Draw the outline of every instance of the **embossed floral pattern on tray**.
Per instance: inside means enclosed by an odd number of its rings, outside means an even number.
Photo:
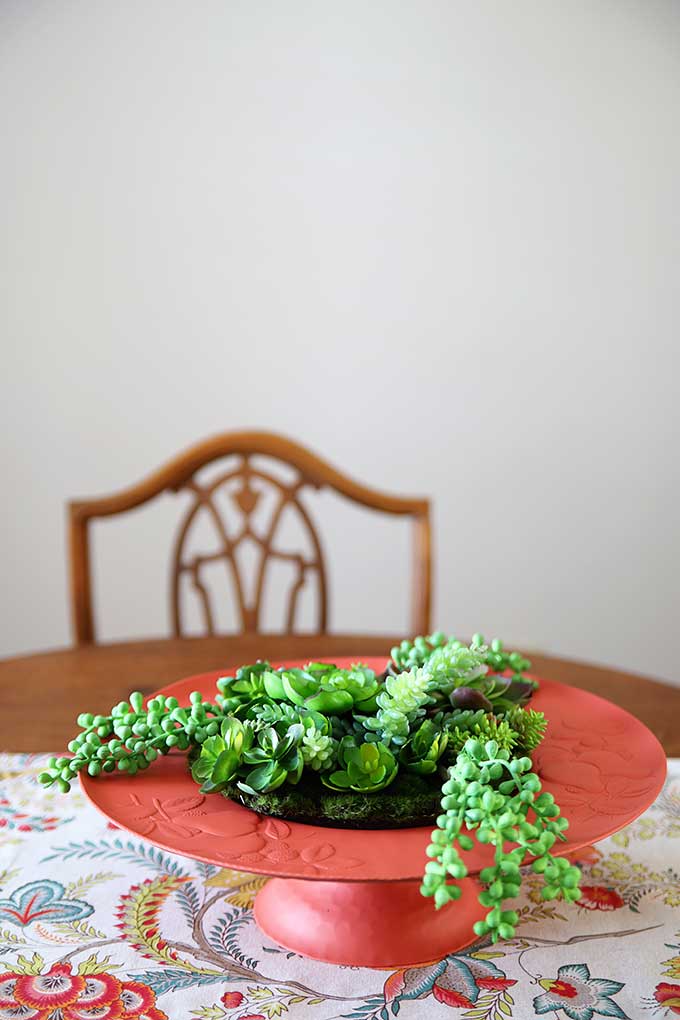
[[[117,818],[142,836],[174,838],[182,841],[208,836],[220,841],[211,850],[217,860],[247,868],[285,865],[294,862],[313,877],[339,869],[347,871],[362,865],[361,859],[341,853],[329,837],[329,829],[317,829],[311,826],[295,826],[295,838],[292,842],[293,828],[290,823],[278,819],[263,817],[236,805],[224,805],[220,799],[198,794],[163,798],[155,795],[144,801],[136,791],[116,804]]]
[[[615,823],[618,818],[630,816],[632,805],[654,795],[658,787],[658,777],[636,750],[636,721],[629,717],[612,721],[601,717],[592,729],[584,730],[583,723],[558,717],[550,721],[547,739],[533,754],[534,766],[544,782],[550,787],[567,818],[587,822],[598,819]]]

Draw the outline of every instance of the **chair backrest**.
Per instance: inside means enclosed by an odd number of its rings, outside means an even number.
[[[174,635],[180,636],[186,631],[182,605],[182,584],[188,578],[200,602],[207,634],[215,634],[215,620],[210,594],[200,575],[204,566],[222,560],[231,578],[242,632],[258,632],[267,570],[274,560],[288,561],[296,572],[288,594],[286,633],[293,633],[299,593],[309,577],[315,578],[317,592],[316,633],[327,633],[328,620],[327,574],[322,545],[310,515],[299,497],[304,487],[328,488],[367,508],[389,514],[410,516],[413,521],[413,572],[410,627],[414,633],[428,633],[430,622],[431,594],[431,533],[429,500],[386,494],[359,484],[304,447],[280,435],[266,432],[229,432],[199,442],[132,487],[102,498],[72,501],[68,504],[72,622],[76,644],[95,643],[96,637],[92,593],[88,524],[93,519],[128,512],[167,491],[187,491],[190,499],[175,542],[171,580],[171,610]],[[296,514],[299,527],[307,534],[310,553],[291,552],[277,546],[283,512]],[[200,517],[207,517],[214,529],[218,548],[211,553],[190,555],[191,538]],[[257,547],[254,594],[248,598],[238,550],[245,540]],[[208,483],[199,482],[195,476],[210,463],[229,457],[235,462]],[[293,479],[287,480],[253,462],[251,457],[265,457],[293,469]],[[230,534],[218,500],[226,492],[231,498],[230,509],[239,515],[241,526]],[[254,515],[265,489],[270,499],[265,524],[254,525]]]

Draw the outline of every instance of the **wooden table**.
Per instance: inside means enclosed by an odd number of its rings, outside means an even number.
[[[341,635],[324,636],[249,635],[232,637],[154,640],[93,646],[44,653],[0,661],[0,750],[15,751],[61,750],[76,732],[75,719],[80,711],[104,712],[135,689],[147,693],[185,676],[214,669],[225,669],[266,657],[273,661],[289,658],[326,658],[386,654],[398,639],[393,636]],[[669,756],[680,756],[680,689],[637,676],[529,652],[534,673],[594,692],[618,704],[643,721],[657,736]]]

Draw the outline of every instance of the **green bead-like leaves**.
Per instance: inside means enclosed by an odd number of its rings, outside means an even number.
[[[150,700],[145,708],[143,694],[133,691],[128,702],[121,702],[113,707],[110,716],[82,713],[77,719],[83,731],[68,743],[74,758],[56,760],[42,775],[41,782],[46,786],[57,785],[66,793],[73,778],[84,769],[93,776],[119,769],[132,775],[147,768],[150,763],[173,748],[186,751],[191,744],[201,744],[204,740],[218,733],[221,710],[210,702],[204,702],[199,692],[191,694],[191,708],[180,709],[176,698],[158,695]]]
[[[391,656],[390,671],[396,673],[424,666],[434,649],[447,644],[447,636],[440,630],[426,637],[418,636],[411,641],[407,640],[402,641],[400,645],[391,648]]]
[[[423,894],[433,896],[436,907],[444,906],[451,898],[451,879],[462,878],[467,872],[454,844],[465,850],[472,849],[474,836],[481,843],[495,845],[495,864],[482,870],[480,878],[485,887],[479,896],[480,903],[489,909],[486,919],[474,925],[477,935],[489,935],[493,941],[514,936],[517,913],[502,909],[503,902],[518,895],[521,882],[520,866],[527,854],[534,857],[533,871],[544,877],[543,899],[563,898],[570,902],[578,898],[579,871],[565,859],[551,857],[549,850],[562,833],[565,823],[551,793],[540,793],[540,780],[532,771],[529,757],[514,757],[494,739],[482,740],[469,738],[460,751],[442,788],[444,813],[437,819],[438,828],[433,832],[422,887]],[[505,851],[507,843],[515,844],[515,850]],[[534,816],[531,822],[526,817],[531,807]]]
[[[501,640],[493,639],[488,647],[482,634],[475,634],[469,647],[451,635],[448,639],[443,632],[437,632],[426,637],[418,636],[411,641],[405,640],[391,650],[390,672],[395,673],[425,666],[437,682],[449,681],[450,685],[469,682],[480,675],[479,667],[484,666],[482,673],[490,671],[496,674],[511,672],[513,680],[524,680],[525,671],[530,669],[531,663],[519,653],[504,651]]]

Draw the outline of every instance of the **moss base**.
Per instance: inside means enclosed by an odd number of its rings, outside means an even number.
[[[233,783],[222,794],[259,813],[302,823],[335,827],[372,829],[399,828],[433,825],[440,811],[441,791],[438,778],[432,783],[419,776],[406,773],[398,776],[385,790],[372,794],[353,792],[333,792],[323,785],[317,777],[305,776],[296,787],[286,784],[275,791],[252,795],[244,793]]]

